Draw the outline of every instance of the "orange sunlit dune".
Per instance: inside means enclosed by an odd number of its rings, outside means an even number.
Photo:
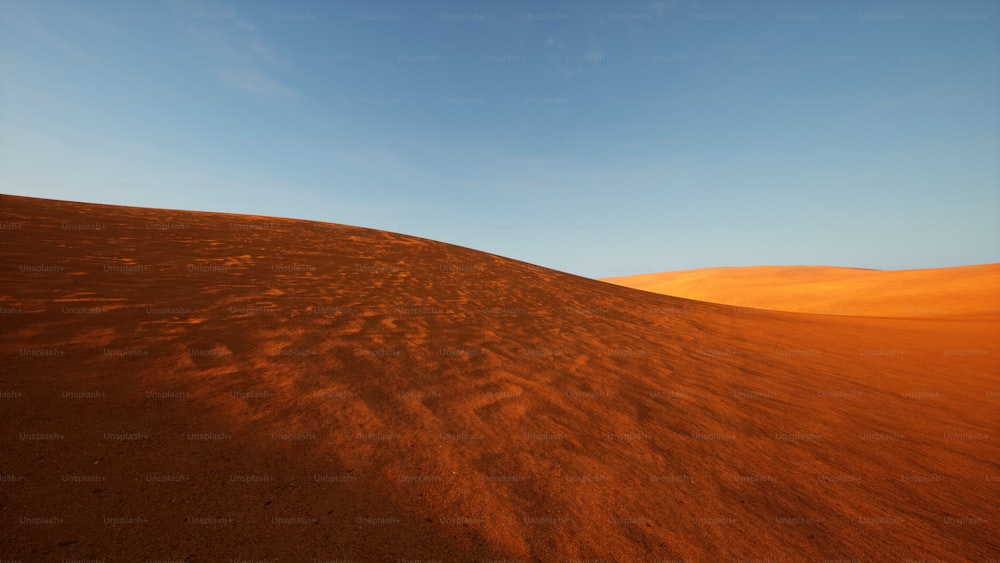
[[[0,322],[0,452],[0,558],[11,560],[265,560],[445,561],[680,560],[988,560],[1000,554],[1000,443],[1000,344],[996,337],[1000,314],[963,308],[953,316],[896,319],[773,312],[708,303],[634,290],[444,243],[372,229],[278,218],[110,206],[0,195]],[[906,293],[899,303],[923,306],[934,302]],[[954,270],[956,279],[979,270]]]
[[[950,268],[903,270],[875,270],[852,268],[804,266],[774,266],[711,268],[604,278],[610,283],[657,293],[716,303],[781,311],[847,315],[901,317],[929,317],[994,314],[1000,312],[1000,263]]]

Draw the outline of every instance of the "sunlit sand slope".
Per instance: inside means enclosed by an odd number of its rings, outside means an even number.
[[[888,271],[833,267],[781,266],[713,268],[606,278],[607,282],[652,292],[698,300],[740,306],[786,311],[847,315],[905,317],[929,317],[994,314],[1000,313],[1000,263],[950,268]]]

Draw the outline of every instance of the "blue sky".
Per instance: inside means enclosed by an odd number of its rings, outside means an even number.
[[[0,0],[0,192],[104,203],[287,216],[385,229],[454,243],[591,277],[720,266],[783,264],[818,264],[894,269],[1000,262],[1000,4],[993,2],[626,2],[592,1],[475,2],[306,0],[301,2],[158,0],[74,2]]]

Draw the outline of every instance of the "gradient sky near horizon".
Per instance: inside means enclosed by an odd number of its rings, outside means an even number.
[[[101,203],[284,216],[377,228],[435,239],[592,277],[719,266],[813,264],[895,269],[1000,262],[1000,4],[993,2],[629,2],[589,1],[477,2],[304,0],[299,2],[159,0],[73,2],[0,0],[0,192]]]

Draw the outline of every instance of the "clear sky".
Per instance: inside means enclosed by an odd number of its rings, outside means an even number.
[[[592,277],[719,266],[813,264],[895,269],[1000,262],[1000,2],[788,2],[586,1],[478,2],[305,0],[300,2],[131,0],[117,3],[0,0],[0,192],[103,203],[274,215],[373,227],[445,241]]]

